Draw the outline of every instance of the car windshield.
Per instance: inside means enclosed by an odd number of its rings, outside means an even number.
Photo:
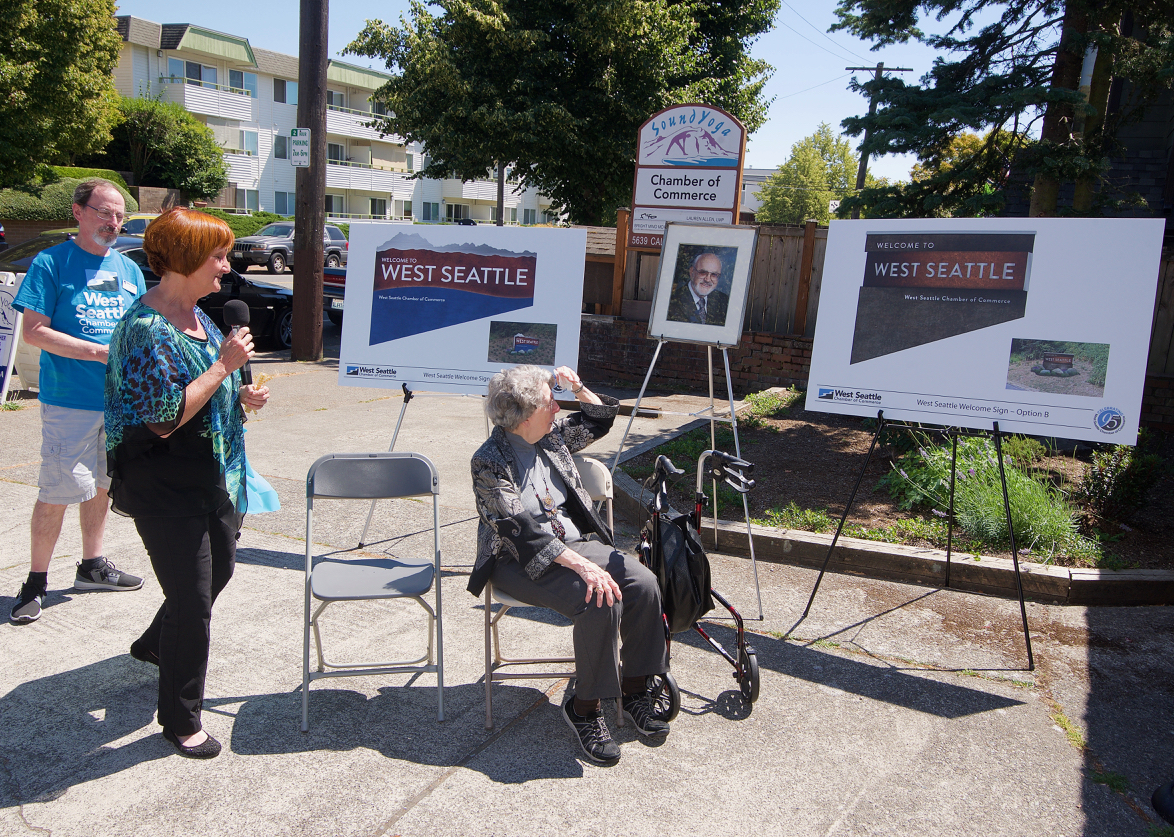
[[[255,234],[259,236],[276,237],[287,237],[292,235],[293,227],[288,224],[271,224],[264,227]]]
[[[151,219],[140,218],[127,221],[122,228],[122,233],[132,235],[142,235]]]
[[[9,263],[14,263],[24,259],[30,259],[44,250],[68,239],[63,235],[52,235],[50,236],[41,236],[11,247],[0,253],[0,260]]]

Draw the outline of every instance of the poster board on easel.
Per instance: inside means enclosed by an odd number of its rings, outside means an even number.
[[[16,358],[17,346],[23,315],[11,305],[19,287],[15,274],[8,272],[0,272],[0,403],[6,402]]]

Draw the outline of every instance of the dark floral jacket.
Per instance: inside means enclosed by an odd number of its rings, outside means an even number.
[[[502,428],[495,427],[489,439],[474,453],[471,463],[473,486],[479,518],[476,563],[467,589],[479,596],[499,560],[518,560],[530,577],[536,579],[544,574],[553,560],[562,553],[565,545],[541,526],[523,506],[519,494],[522,477],[512,448]],[[594,533],[607,544],[612,545],[612,534],[594,508],[572,459],[572,455],[608,433],[618,412],[618,400],[601,394],[602,405],[580,404],[580,410],[555,421],[550,432],[538,442],[569,489],[565,510],[583,534]]]

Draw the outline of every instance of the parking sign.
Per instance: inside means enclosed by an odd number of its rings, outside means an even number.
[[[290,163],[296,167],[308,167],[310,163],[310,141],[311,133],[310,129],[300,128],[292,128],[290,135]]]

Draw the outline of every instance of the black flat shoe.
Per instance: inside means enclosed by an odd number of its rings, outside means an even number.
[[[197,745],[187,746],[181,743],[177,735],[165,727],[162,734],[164,738],[172,743],[176,748],[180,755],[188,758],[201,759],[209,759],[218,755],[221,750],[221,744],[215,739],[209,735],[205,741]]]
[[[154,652],[141,646],[140,641],[136,640],[130,647],[129,652],[134,659],[153,665],[157,667],[159,664],[159,656]]]

